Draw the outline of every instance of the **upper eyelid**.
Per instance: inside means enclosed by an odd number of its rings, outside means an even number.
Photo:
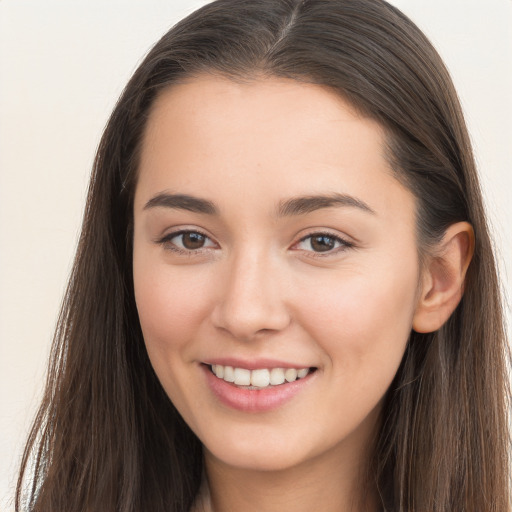
[[[349,248],[354,247],[355,244],[353,242],[342,236],[333,234],[328,232],[321,232],[317,231],[319,232],[314,232],[309,234],[302,237],[297,241],[292,244],[292,248],[293,247],[306,240],[313,237],[318,236],[324,236],[332,238],[337,241],[341,243],[345,248]],[[312,252],[311,250],[307,252]],[[326,253],[327,255],[327,250]]]
[[[302,241],[308,238],[310,238],[316,236],[325,236],[340,240],[348,243],[348,240],[344,237],[340,235],[335,234],[328,231],[316,231],[312,232],[302,236],[298,241]]]
[[[348,235],[342,234],[333,230],[326,228],[313,228],[306,233],[300,236],[295,244],[313,236],[326,236],[334,238],[348,245],[354,245],[358,242],[354,238]]]
[[[216,243],[215,239],[206,232],[198,228],[180,228],[166,232],[161,236],[157,237],[156,242],[160,242],[162,241],[169,240],[177,236],[187,233],[197,233],[203,236]]]

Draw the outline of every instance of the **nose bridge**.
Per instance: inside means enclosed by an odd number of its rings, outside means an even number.
[[[267,250],[261,247],[247,246],[233,253],[227,266],[224,284],[220,298],[214,312],[214,322],[216,326],[228,331],[236,338],[248,340],[261,333],[282,330],[290,321],[283,294],[282,279],[278,259]]]

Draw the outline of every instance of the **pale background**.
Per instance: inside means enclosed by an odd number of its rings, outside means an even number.
[[[151,45],[176,21],[206,2],[201,0],[0,0],[0,405],[0,512],[10,512],[17,468],[23,443],[41,393],[47,355],[60,303],[76,244],[90,168],[103,127],[125,83]],[[411,17],[429,36],[448,64],[461,97],[474,143],[500,261],[504,291],[511,296],[512,245],[512,0],[393,0],[394,4]]]

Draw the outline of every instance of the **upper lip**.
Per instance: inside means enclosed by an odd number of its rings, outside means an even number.
[[[241,368],[250,370],[261,369],[286,368],[296,368],[294,369],[310,368],[312,365],[266,358],[260,358],[248,360],[230,357],[220,357],[204,360],[202,364],[211,365],[230,366],[236,368]]]

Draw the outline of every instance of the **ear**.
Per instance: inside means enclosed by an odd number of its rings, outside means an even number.
[[[466,222],[460,222],[450,226],[446,231],[443,238],[426,263],[421,280],[421,290],[413,320],[413,328],[416,332],[425,333],[432,332],[440,328],[448,319],[459,303],[463,295],[465,275],[474,252],[474,232],[471,225]]]

